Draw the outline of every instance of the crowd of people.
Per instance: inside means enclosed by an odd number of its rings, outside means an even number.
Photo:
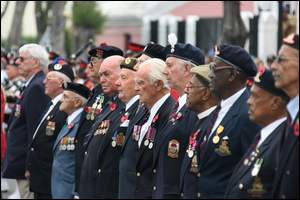
[[[16,56],[10,59],[7,55],[1,55],[1,59],[6,61],[5,69],[9,80],[1,90],[1,125],[5,121],[7,125],[2,127],[1,138],[2,178],[16,179],[21,198],[50,199],[64,198],[73,199],[83,198],[92,199],[152,199],[243,198],[299,198],[299,34],[293,34],[284,39],[277,56],[270,57],[267,67],[255,63],[247,51],[241,47],[227,44],[216,45],[212,60],[206,60],[201,49],[190,44],[177,43],[176,36],[169,36],[169,45],[165,47],[152,42],[147,44],[143,51],[137,55],[125,56],[120,48],[107,44],[102,44],[88,51],[89,61],[75,66],[59,55],[53,57],[39,44],[26,44],[20,47]],[[9,111],[4,118],[4,105]]]

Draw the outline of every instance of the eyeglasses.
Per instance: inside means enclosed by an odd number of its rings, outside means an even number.
[[[20,57],[17,58],[18,61],[22,63],[26,60],[31,59],[32,59],[34,58],[30,56],[25,58],[20,56]]]
[[[279,63],[280,63],[290,60],[286,57],[281,55],[279,55],[275,57],[274,62]]]

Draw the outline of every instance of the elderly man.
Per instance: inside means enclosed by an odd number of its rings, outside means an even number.
[[[228,184],[225,197],[232,199],[238,198],[243,199],[248,199],[257,198],[268,199],[272,198],[272,191],[274,184],[274,178],[276,174],[276,168],[279,162],[281,162],[276,155],[279,155],[281,140],[286,124],[286,111],[285,107],[289,99],[289,97],[281,90],[275,87],[271,71],[265,69],[258,73],[254,81],[254,84],[251,89],[251,95],[248,100],[249,108],[249,115],[251,120],[263,127],[251,147],[236,167]]]
[[[166,76],[164,74],[166,66],[162,60],[154,58],[146,61],[141,64],[137,73],[136,80],[136,89],[140,97],[140,102],[143,103],[150,112],[150,115],[145,123],[141,126],[140,131],[137,132],[138,150],[137,154],[136,167],[137,172],[135,196],[137,198],[151,198],[153,189],[157,189],[153,185],[153,177],[156,172],[153,167],[153,153],[160,138],[162,133],[158,132],[166,125],[175,102],[170,95]]]
[[[188,199],[193,199],[197,198],[197,180],[201,175],[198,169],[198,158],[201,154],[198,141],[200,140],[202,134],[201,130],[205,129],[208,124],[210,118],[208,117],[216,108],[219,101],[217,97],[211,92],[209,85],[211,80],[209,76],[210,70],[208,65],[201,65],[191,69],[192,76],[191,80],[187,83],[185,91],[187,95],[186,107],[192,110],[197,113],[199,121],[196,123],[195,128],[189,138],[188,147],[184,149],[185,153],[181,168],[180,177],[180,188],[182,192],[181,197]]]
[[[91,71],[89,78],[95,79],[97,84],[92,91],[92,95],[90,96],[86,105],[85,105],[83,114],[81,115],[80,124],[76,138],[77,142],[75,151],[76,157],[76,169],[75,178],[76,182],[75,187],[75,191],[78,192],[81,172],[81,166],[83,162],[84,153],[86,146],[84,146],[85,141],[85,137],[89,131],[95,121],[95,118],[100,114],[103,109],[103,106],[107,103],[108,99],[104,93],[102,89],[101,84],[99,84],[99,71],[101,64],[103,60],[109,57],[114,55],[118,55],[123,56],[123,51],[116,47],[108,45],[100,45],[100,46],[90,50],[89,54],[91,57],[91,62],[89,63],[87,68]]]
[[[248,78],[256,75],[256,67],[250,56],[245,50],[240,47],[231,45],[222,45],[216,48],[214,62],[210,64],[211,70],[210,76],[212,80],[210,86],[214,94],[222,100],[220,104],[210,116],[210,123],[204,131],[204,135],[199,141],[200,154],[197,162],[199,163],[198,170],[200,176],[197,181],[198,190],[197,197],[206,198],[223,198],[227,184],[235,166],[246,152],[258,131],[261,128],[249,120],[248,111],[247,100],[249,96],[249,92],[245,85]]]
[[[35,44],[26,44],[19,49],[19,54],[20,56],[16,63],[19,65],[21,75],[24,76],[27,81],[25,85],[25,88],[13,111],[13,115],[10,126],[9,126],[7,142],[7,149],[3,165],[3,177],[6,178],[17,179],[21,198],[30,198],[33,196],[29,192],[29,182],[25,178],[25,166],[29,143],[31,143],[34,132],[39,122],[39,120],[47,105],[51,98],[45,95],[43,81],[45,77],[43,69],[48,66],[48,55],[46,51],[42,46]]]
[[[186,107],[186,95],[184,91],[186,84],[191,80],[191,68],[197,65],[204,64],[204,56],[200,49],[189,44],[176,43],[174,47],[167,46],[168,52],[166,62],[166,66],[165,74],[168,80],[168,84],[172,89],[176,90],[179,95],[178,104],[172,109],[172,113],[166,126],[163,130],[158,130],[160,137],[154,152],[154,169],[156,172],[154,175],[154,185],[157,189],[153,191],[153,198],[180,198],[180,190],[179,185],[180,181],[179,176],[174,176],[174,174],[179,174],[182,162],[188,142],[188,139],[197,122],[197,115]]]
[[[118,97],[118,87],[115,83],[119,78],[121,70],[120,65],[124,59],[122,56],[111,56],[106,58],[101,65],[99,73],[100,77],[100,81],[104,94],[110,98],[110,101],[105,105],[104,105],[102,113],[98,116],[86,137],[86,149],[82,167],[79,190],[79,198],[112,197],[109,195],[117,195],[117,189],[113,189],[118,186],[117,177],[119,177],[111,173],[119,168],[112,168],[108,165],[103,166],[99,164],[101,159],[105,162],[117,164],[110,159],[116,159],[110,155],[105,155],[107,145],[111,143],[114,132],[115,131],[111,129],[118,124],[121,116],[120,112],[124,111],[124,105]],[[103,170],[104,172],[103,178],[106,182],[102,182],[101,178]],[[109,151],[115,151],[115,148],[111,147]],[[112,178],[111,183],[108,182],[108,178]]]
[[[288,114],[288,125],[283,138],[282,139],[282,144],[280,156],[280,161],[276,175],[274,188],[273,192],[274,194],[273,198],[299,198],[299,34],[293,34],[286,38],[285,38],[282,46],[279,51],[278,56],[271,66],[275,81],[275,86],[286,92],[291,99],[287,106]]]
[[[48,72],[44,81],[45,87],[45,94],[52,99],[36,130],[35,130],[32,141],[30,145],[30,150],[28,154],[27,165],[27,172],[26,176],[30,181],[30,189],[34,194],[36,199],[51,199],[51,172],[53,156],[52,151],[55,140],[59,132],[65,123],[67,116],[64,112],[59,110],[63,93],[63,84],[74,80],[74,74],[72,68],[65,62],[61,61],[60,63],[53,63],[48,66]]]
[[[70,199],[74,197],[75,183],[75,145],[76,141],[75,139],[79,125],[80,116],[83,110],[83,107],[87,100],[90,94],[90,90],[83,85],[75,83],[68,83],[64,85],[64,91],[61,105],[60,105],[59,109],[64,112],[68,115],[66,122],[62,129],[60,131],[54,143],[53,148],[53,159],[51,181],[51,188],[52,198],[57,199]]]

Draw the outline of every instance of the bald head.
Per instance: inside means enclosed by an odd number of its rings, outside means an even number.
[[[103,60],[99,72],[100,79],[100,83],[102,87],[103,91],[106,95],[111,96],[115,95],[117,92],[117,87],[115,83],[119,77],[120,71],[121,73],[120,65],[124,58],[116,55],[117,56],[111,56]]]

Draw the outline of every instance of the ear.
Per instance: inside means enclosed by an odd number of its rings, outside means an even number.
[[[274,111],[279,110],[282,106],[283,101],[280,97],[276,96],[275,96],[270,99],[271,103],[271,110]]]
[[[230,81],[228,82],[233,82],[235,80],[238,73],[237,71],[233,70],[231,70],[229,76],[228,80]]]
[[[154,85],[156,89],[156,91],[161,91],[163,88],[163,81],[159,80],[158,82],[157,80],[154,84]]]
[[[205,101],[206,101],[210,98],[211,94],[210,89],[209,88],[205,88],[204,90],[203,88],[203,93],[202,100]]]

